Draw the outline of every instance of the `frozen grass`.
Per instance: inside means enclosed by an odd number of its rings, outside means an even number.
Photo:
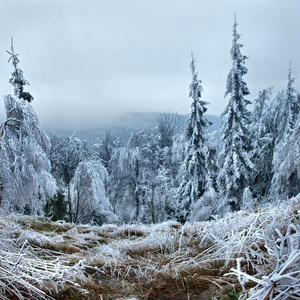
[[[258,251],[252,253],[252,258],[247,257],[247,261],[251,263],[259,258],[261,262],[260,267],[253,263],[253,268],[257,271],[256,276],[252,276],[241,270],[241,264],[242,258],[237,259],[237,269],[233,268],[232,272],[236,274],[245,293],[243,299],[300,299],[300,229],[298,220],[294,218],[292,223],[288,225],[287,230],[284,227],[284,235],[277,227],[275,230],[276,234],[272,234],[271,237],[263,235],[258,235],[257,238],[264,241],[264,247],[266,250],[263,254]],[[245,284],[248,280],[257,283],[256,287],[247,292]],[[266,273],[261,267],[268,271]],[[262,276],[257,276],[258,273]]]
[[[67,262],[55,258],[52,252],[44,248],[47,245],[53,243],[49,237],[31,230],[26,229],[22,230],[18,224],[24,218],[20,216],[1,217],[0,228],[1,228],[0,243],[0,299],[53,299],[48,295],[53,291],[57,291],[65,285],[70,285],[77,286],[76,281],[87,280],[83,274],[83,267],[80,261],[72,266],[68,266]]]
[[[174,299],[187,299],[211,289],[211,297],[231,292],[237,294],[241,292],[240,299],[300,299],[300,225],[299,221],[300,197],[296,197],[288,201],[253,212],[240,211],[212,221],[181,225],[171,221],[159,224],[147,225],[138,224],[117,226],[113,225],[95,226],[67,224],[63,222],[51,222],[46,219],[13,215],[0,217],[0,298],[5,299],[13,294],[22,299],[46,298],[73,285],[82,284],[77,290],[82,293],[82,288],[99,292],[99,298],[108,299],[114,298],[99,287],[106,284],[112,288],[111,293],[115,290],[115,294],[142,299],[159,299],[159,295],[168,287],[168,293],[174,292]],[[83,292],[81,299],[91,299],[86,297]]]

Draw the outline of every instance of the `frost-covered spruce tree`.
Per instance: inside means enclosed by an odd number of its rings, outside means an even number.
[[[272,181],[272,187],[271,194],[274,200],[281,200],[295,195],[300,192],[299,185],[300,185],[299,160],[299,145],[298,141],[299,137],[299,93],[294,89],[293,84],[295,79],[292,78],[291,69],[291,64],[290,66],[288,76],[288,82],[286,90],[279,94],[281,97],[276,99],[277,101],[277,112],[276,119],[279,123],[277,129],[277,136],[273,159],[273,169],[274,175]],[[274,124],[274,128],[276,129],[276,124]]]
[[[37,213],[42,214],[46,199],[54,194],[56,187],[55,181],[50,173],[51,169],[50,162],[48,158],[48,154],[50,150],[50,142],[48,137],[40,127],[37,116],[28,100],[23,99],[22,94],[17,94],[16,97],[8,95],[4,98],[6,114],[6,121],[1,125],[0,148],[1,189],[0,190],[1,208],[7,212],[14,211],[33,214]],[[11,46],[11,59],[15,67],[16,55]],[[15,91],[18,84],[13,83]]]
[[[219,165],[220,171],[218,177],[218,186],[221,196],[224,200],[223,205],[229,204],[232,210],[236,210],[240,209],[243,191],[248,185],[253,166],[250,157],[251,147],[252,149],[249,131],[250,117],[250,113],[246,107],[251,103],[244,98],[250,93],[243,77],[247,72],[245,65],[245,61],[247,57],[241,54],[241,50],[242,44],[238,43],[240,36],[237,31],[237,24],[236,19],[233,26],[233,42],[231,50],[232,66],[227,78],[227,83],[225,96],[230,95],[229,102],[222,115],[221,121],[221,145],[219,161]]]
[[[25,85],[29,85],[29,82],[25,79],[23,75],[23,72],[18,66],[19,61],[18,57],[16,57],[19,55],[14,53],[13,43],[13,39],[11,38],[11,50],[6,52],[11,55],[9,61],[9,62],[12,61],[12,65],[14,66],[14,70],[12,73],[12,78],[8,81],[13,85],[14,89],[14,95],[19,99],[23,99],[28,102],[32,102],[33,98],[31,94],[27,92],[24,92],[24,87]]]
[[[295,78],[292,77],[292,69],[291,64],[288,70],[288,82],[286,90],[279,93],[275,100],[273,104],[274,108],[273,126],[274,134],[276,137],[276,144],[279,144],[292,130],[295,124],[300,108],[300,104],[297,98],[297,93],[293,85]]]
[[[256,99],[254,104],[252,132],[253,136],[253,159],[254,167],[252,175],[252,181],[251,186],[254,197],[263,200],[262,197],[266,197],[268,194],[271,186],[271,182],[273,174],[272,169],[272,162],[274,150],[274,135],[270,128],[270,122],[273,117],[272,111],[270,108],[270,100],[272,92],[272,88],[269,88],[259,92],[259,97]]]
[[[189,216],[192,205],[198,201],[203,195],[207,188],[209,180],[209,173],[207,169],[206,159],[207,153],[207,127],[210,125],[204,115],[207,109],[206,106],[208,103],[204,101],[200,100],[202,89],[201,82],[198,78],[198,74],[195,70],[195,60],[193,57],[190,67],[191,67],[192,75],[192,81],[190,85],[190,92],[189,97],[192,97],[191,113],[187,121],[185,134],[186,138],[186,145],[185,158],[181,165],[177,179],[180,184],[178,191],[179,196],[178,211],[178,217],[181,222],[185,222]]]
[[[272,179],[272,184],[271,195],[274,200],[284,200],[293,196],[296,196],[300,191],[300,142],[300,115],[298,115],[298,119],[296,123],[295,127],[291,132],[286,138],[286,143],[281,143],[280,152],[278,149],[274,154],[273,162],[274,164],[274,170],[276,170]]]

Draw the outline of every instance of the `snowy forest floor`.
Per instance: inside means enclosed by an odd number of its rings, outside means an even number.
[[[162,299],[236,299],[240,296],[244,299],[299,299],[300,293],[300,195],[277,205],[252,212],[241,211],[210,221],[183,225],[170,221],[164,223],[151,225],[136,224],[132,225],[107,225],[101,226],[77,225],[60,222],[53,222],[45,218],[19,215],[0,216],[0,299]]]

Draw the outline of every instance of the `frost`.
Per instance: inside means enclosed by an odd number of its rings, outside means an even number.
[[[0,139],[1,156],[0,165],[2,183],[1,196],[1,208],[7,212],[14,211],[25,212],[34,214],[39,213],[43,213],[43,208],[47,197],[51,197],[54,193],[56,188],[56,183],[50,172],[51,170],[50,162],[47,156],[50,150],[50,141],[38,124],[38,119],[30,103],[21,99],[21,101],[9,95],[5,97],[5,105],[7,118],[6,122],[2,125],[2,135]]]
[[[195,70],[195,60],[192,56],[191,68],[192,74],[192,82],[190,86],[190,92],[189,96],[192,98],[191,113],[187,121],[185,129],[185,140],[186,138],[184,159],[180,166],[177,180],[180,184],[178,188],[178,197],[177,218],[182,222],[186,222],[194,204],[198,201],[198,210],[199,208],[199,200],[211,184],[207,160],[208,160],[207,135],[207,127],[210,125],[204,115],[207,110],[206,105],[209,104],[201,99],[202,86],[197,73]]]
[[[83,289],[79,284],[93,280],[95,284],[99,284],[96,278],[110,278],[119,282],[134,282],[138,284],[156,284],[163,280],[192,280],[200,283],[204,275],[220,289],[222,285],[239,281],[250,299],[261,299],[268,294],[273,295],[271,299],[279,299],[281,295],[295,295],[299,294],[300,242],[299,213],[300,209],[300,195],[287,201],[255,211],[241,211],[227,214],[222,218],[216,216],[210,221],[181,224],[177,222],[171,221],[151,225],[139,224],[93,226],[89,225],[77,225],[60,222],[52,222],[47,219],[16,215],[1,216],[1,225],[4,230],[0,230],[0,264],[2,268],[0,291],[3,295],[8,292],[7,288],[11,288],[13,293],[20,296],[26,290],[44,297],[62,288],[65,283],[79,285],[77,289]],[[249,281],[253,281],[257,286],[249,288]],[[245,190],[245,197],[249,200],[249,196]],[[92,271],[93,277],[88,276]]]
[[[237,32],[237,23],[235,19],[233,29],[233,39],[231,51],[232,63],[232,67],[227,78],[227,83],[225,96],[230,95],[229,102],[222,115],[221,136],[222,142],[220,146],[220,152],[218,164],[220,168],[217,181],[221,196],[227,198],[232,210],[239,210],[241,206],[242,196],[243,191],[250,182],[250,177],[254,166],[252,162],[251,151],[252,146],[250,137],[251,135],[249,130],[250,122],[250,113],[247,108],[251,101],[244,98],[250,93],[247,86],[242,77],[248,72],[245,66],[245,61],[247,57],[241,54],[241,49],[242,45],[238,43],[240,36]]]
[[[74,177],[71,182],[71,187],[70,191],[71,195],[71,208],[72,220],[75,222],[80,222],[84,223],[97,224],[101,225],[105,222],[110,223],[114,222],[118,220],[117,216],[112,211],[112,207],[106,194],[105,183],[108,176],[107,171],[102,164],[101,161],[92,160],[90,161],[84,161],[79,163],[75,171]]]
[[[11,299],[10,296],[16,297],[19,299],[27,299],[26,294],[35,299],[52,299],[49,294],[49,291],[57,292],[64,284],[76,284],[76,280],[85,280],[83,274],[83,263],[78,263],[71,267],[66,261],[60,260],[51,255],[51,251],[47,251],[43,248],[55,243],[51,238],[31,230],[26,230],[20,231],[20,227],[13,222],[23,219],[18,216],[9,216],[4,219],[2,223],[11,225],[7,227],[5,235],[1,231],[0,238],[0,296],[2,300]],[[55,241],[63,242],[61,237]],[[21,233],[17,239],[15,236]],[[6,236],[10,236],[9,240]]]

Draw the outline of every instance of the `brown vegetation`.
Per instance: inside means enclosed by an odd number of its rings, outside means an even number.
[[[17,265],[25,264],[38,275],[40,271],[45,273],[41,281],[28,277],[28,283],[55,299],[134,299],[237,299],[240,294],[246,299],[259,289],[262,276],[271,276],[281,263],[289,263],[282,272],[299,265],[298,249],[294,238],[299,236],[299,216],[300,202],[298,197],[280,206],[262,210],[253,213],[239,212],[214,221],[181,225],[172,221],[161,224],[151,225],[138,224],[118,226],[114,225],[94,226],[67,224],[63,222],[52,222],[48,219],[16,215],[0,217],[1,240],[9,240],[8,244],[17,249],[14,259],[10,253],[11,265],[10,273]],[[25,295],[32,288],[25,284],[18,294],[4,289],[6,299],[23,299],[39,299],[45,297],[45,294],[32,293],[36,298]],[[2,276],[2,282],[9,283],[9,277]],[[2,258],[8,256],[2,248]],[[276,252],[281,251],[280,258],[276,257]],[[290,253],[294,254],[294,259],[289,258]],[[250,281],[242,281],[248,276]],[[296,282],[299,274],[294,275]],[[28,271],[24,270],[23,276]]]

